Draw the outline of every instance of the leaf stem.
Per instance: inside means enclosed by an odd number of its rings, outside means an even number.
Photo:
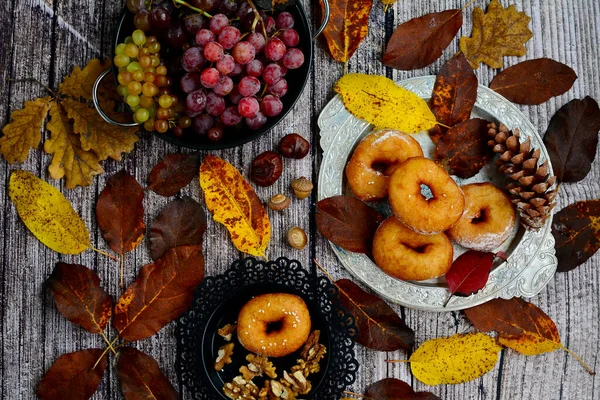
[[[119,261],[120,260],[116,257],[106,252],[93,247],[90,247],[91,250],[98,252],[98,253],[103,255],[115,261]]]
[[[114,349],[112,344],[104,332],[102,330],[101,335],[105,341],[108,345],[109,346],[108,348],[112,350],[113,354],[117,354],[115,349]]]
[[[56,92],[51,89],[47,86],[42,83],[38,80],[34,78],[15,79],[11,78],[5,78],[6,81],[11,82],[19,83],[24,82],[32,82],[37,84],[44,89],[50,93],[53,97],[57,97],[57,96]]]
[[[385,360],[385,362],[392,363],[408,363],[412,361],[408,360]]]
[[[589,374],[593,376],[596,375],[596,372],[594,371],[575,353],[561,344],[561,347],[568,353],[572,356],[578,361],[579,361],[582,366],[586,369]]]
[[[197,12],[206,17],[210,18],[214,17],[201,9],[193,6],[189,4],[183,0],[173,0],[173,4],[174,3],[176,7],[184,6],[189,8],[192,10]]]
[[[461,12],[462,11],[475,2],[475,0],[470,0],[472,1],[469,1],[466,5],[461,8]]]
[[[365,396],[357,393],[345,390],[344,393],[345,394],[355,396],[363,399],[372,400],[377,400],[370,397]]]
[[[93,370],[97,367],[98,363],[104,358],[109,350],[112,349],[114,350],[112,346],[113,345],[108,345],[110,346],[106,348],[98,359],[95,363],[91,370]]]
[[[384,13],[387,13],[388,10],[390,5],[389,3],[386,3],[384,7]]]
[[[124,255],[122,254],[121,253],[119,258],[120,260],[120,288],[123,289],[124,287]]]
[[[450,293],[450,295],[444,303],[443,306],[444,309],[452,298],[454,294],[455,293]]]

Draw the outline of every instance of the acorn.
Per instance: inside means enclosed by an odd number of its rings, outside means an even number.
[[[308,179],[304,177],[299,178],[292,181],[291,186],[297,198],[303,199],[309,196],[313,188],[313,184]]]
[[[287,239],[289,244],[294,248],[300,250],[304,249],[306,247],[308,240],[307,236],[305,232],[302,228],[298,227],[293,227],[288,230],[287,235]]]
[[[268,204],[267,204],[270,209],[277,211],[281,211],[288,207],[291,201],[289,197],[283,194],[276,194],[269,199]]]

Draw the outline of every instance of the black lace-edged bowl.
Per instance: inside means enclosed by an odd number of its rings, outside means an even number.
[[[217,333],[218,329],[229,323],[234,323],[242,306],[254,296],[266,293],[290,293],[300,296],[307,304],[311,317],[312,330],[321,330],[320,343],[326,346],[327,353],[320,363],[321,371],[308,377],[313,389],[301,398],[319,400],[340,399],[345,388],[354,382],[358,366],[354,353],[354,340],[358,333],[353,316],[345,311],[340,303],[336,287],[325,277],[314,278],[299,262],[282,258],[269,262],[248,258],[234,262],[224,274],[206,278],[196,292],[195,298],[190,308],[178,321],[177,370],[192,399],[213,400],[228,399],[223,392],[223,385],[239,375],[238,369],[247,363],[245,356],[250,353],[233,337],[235,344],[231,362],[220,371],[213,369],[219,348],[227,342]],[[296,352],[285,357],[268,359],[276,366],[279,379],[284,369],[289,371],[299,357]],[[261,388],[264,380],[257,377],[255,383]]]

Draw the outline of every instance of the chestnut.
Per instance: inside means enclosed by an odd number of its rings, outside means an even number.
[[[276,182],[282,174],[283,168],[283,163],[281,157],[276,153],[272,151],[266,151],[256,156],[251,165],[250,178],[253,182],[260,186],[269,186]]]
[[[293,133],[287,135],[282,138],[279,144],[279,151],[284,157],[296,159],[302,159],[308,154],[310,149],[310,145],[308,141],[298,134]]]

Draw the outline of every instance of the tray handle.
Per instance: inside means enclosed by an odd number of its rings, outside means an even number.
[[[323,13],[323,19],[320,26],[319,27],[316,31],[313,36],[313,40],[315,40],[323,31],[327,25],[330,19],[330,5],[329,0],[320,0],[323,4],[324,8]]]
[[[99,85],[104,78],[111,72],[111,67],[100,74],[94,83],[92,90],[92,99],[96,110],[103,120],[110,124],[122,127],[135,127],[141,125],[141,124],[133,122],[131,123],[124,123],[114,120],[103,111],[100,105],[98,97],[98,91]]]

